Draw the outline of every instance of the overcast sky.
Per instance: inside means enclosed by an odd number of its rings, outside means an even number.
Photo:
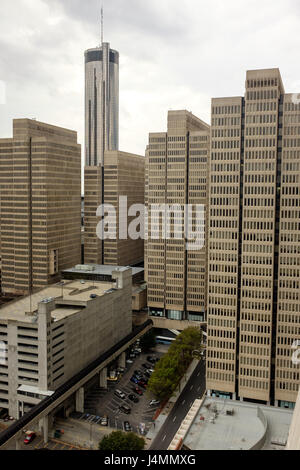
[[[211,97],[244,95],[245,73],[247,69],[276,67],[280,68],[287,92],[300,92],[300,0],[103,0],[105,11],[104,40],[120,52],[120,150],[144,154],[149,132],[165,131],[168,109],[187,109],[209,123]],[[84,51],[100,43],[100,0],[0,0],[0,100],[6,83],[6,104],[0,104],[0,137],[10,137],[12,132],[12,119],[26,117],[77,130],[80,144],[84,145]]]

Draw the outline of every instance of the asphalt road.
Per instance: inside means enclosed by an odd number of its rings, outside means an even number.
[[[162,427],[158,434],[152,443],[149,450],[167,450],[167,449],[179,428],[181,424],[195,400],[203,395],[206,387],[205,376],[205,361],[200,361],[190,378]]]

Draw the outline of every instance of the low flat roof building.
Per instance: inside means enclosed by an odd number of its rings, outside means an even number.
[[[66,269],[62,274],[63,279],[73,279],[103,281],[109,282],[112,278],[112,274],[117,266],[92,264],[86,264],[84,265],[78,265],[70,269]],[[131,267],[132,273],[132,281],[133,285],[132,294],[132,310],[136,311],[140,311],[147,307],[147,286],[144,280],[144,268],[138,267]],[[119,266],[118,269],[124,269],[124,267]]]
[[[193,414],[191,422],[187,424],[185,431],[181,437],[183,438],[182,449],[199,450],[284,450],[287,440],[293,413],[292,410],[251,403],[211,397],[206,397],[203,401],[199,401],[198,411]]]
[[[117,269],[124,269],[124,266],[101,265],[97,264],[86,264],[82,265],[77,265],[69,269],[63,270],[62,275],[63,279],[85,279],[101,281],[111,281],[112,277],[112,273]],[[129,267],[132,271],[132,279],[133,283],[144,280],[144,268],[138,267]]]
[[[119,268],[111,272],[111,282],[102,281],[66,280],[43,289],[31,295],[7,304],[0,309],[0,408],[7,408],[11,417],[18,418],[39,402],[41,398],[48,395],[106,351],[132,332],[132,272],[130,268]]]

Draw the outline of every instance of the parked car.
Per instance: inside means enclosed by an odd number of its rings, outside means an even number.
[[[118,380],[117,373],[115,370],[110,372],[110,376],[106,379],[109,381],[116,381]]]
[[[146,377],[151,378],[152,373],[148,370],[145,372]]]
[[[147,362],[148,361],[152,364],[156,363],[156,358],[151,356],[148,356],[147,358]]]
[[[131,394],[129,396],[128,394],[128,399],[131,401],[135,403],[138,403],[139,401],[139,400],[135,395]]]
[[[131,412],[131,408],[130,408],[126,405],[121,405],[119,408],[120,411],[126,414],[130,414]]]
[[[134,374],[133,377],[135,377],[138,381],[143,379],[143,375],[139,374]]]
[[[134,349],[133,352],[136,356],[140,355],[142,351],[140,350],[142,349]]]
[[[138,395],[141,395],[139,396],[143,395],[143,391],[140,389],[138,388],[140,387],[136,387],[131,390]]]
[[[148,368],[149,370],[152,366],[149,364],[146,363],[142,364],[142,367],[147,370]]]
[[[102,425],[100,426],[106,426],[104,427],[108,426],[108,419],[107,417],[103,417],[101,420],[100,424]]]
[[[117,389],[114,391],[114,396],[115,394],[118,398],[125,399],[126,397],[126,395],[121,391]]]
[[[30,431],[29,430],[26,434],[26,436],[24,440],[24,444],[27,445],[31,443],[34,439],[36,436],[36,434],[34,432]]]
[[[149,404],[149,406],[156,406],[160,405],[160,401],[156,400],[151,400]]]
[[[139,386],[145,389],[147,388],[147,384],[143,381],[140,380],[138,383]]]
[[[139,381],[135,376],[132,376],[130,379],[130,381],[136,384],[138,384],[138,380]]]
[[[132,428],[129,422],[127,421],[125,421],[124,424],[124,431],[127,432],[131,432],[132,430]]]
[[[134,373],[136,375],[142,375],[142,371],[140,370],[135,370]]]
[[[131,359],[127,359],[126,362],[126,363],[131,365],[132,363],[133,365],[133,361]]]

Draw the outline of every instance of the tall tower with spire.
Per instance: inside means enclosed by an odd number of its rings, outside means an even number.
[[[110,44],[103,41],[103,7],[101,10],[101,42],[99,47],[85,51],[85,154],[86,166],[103,166],[104,160],[104,152],[107,150],[118,150],[119,144],[119,54],[117,51],[110,49]]]

